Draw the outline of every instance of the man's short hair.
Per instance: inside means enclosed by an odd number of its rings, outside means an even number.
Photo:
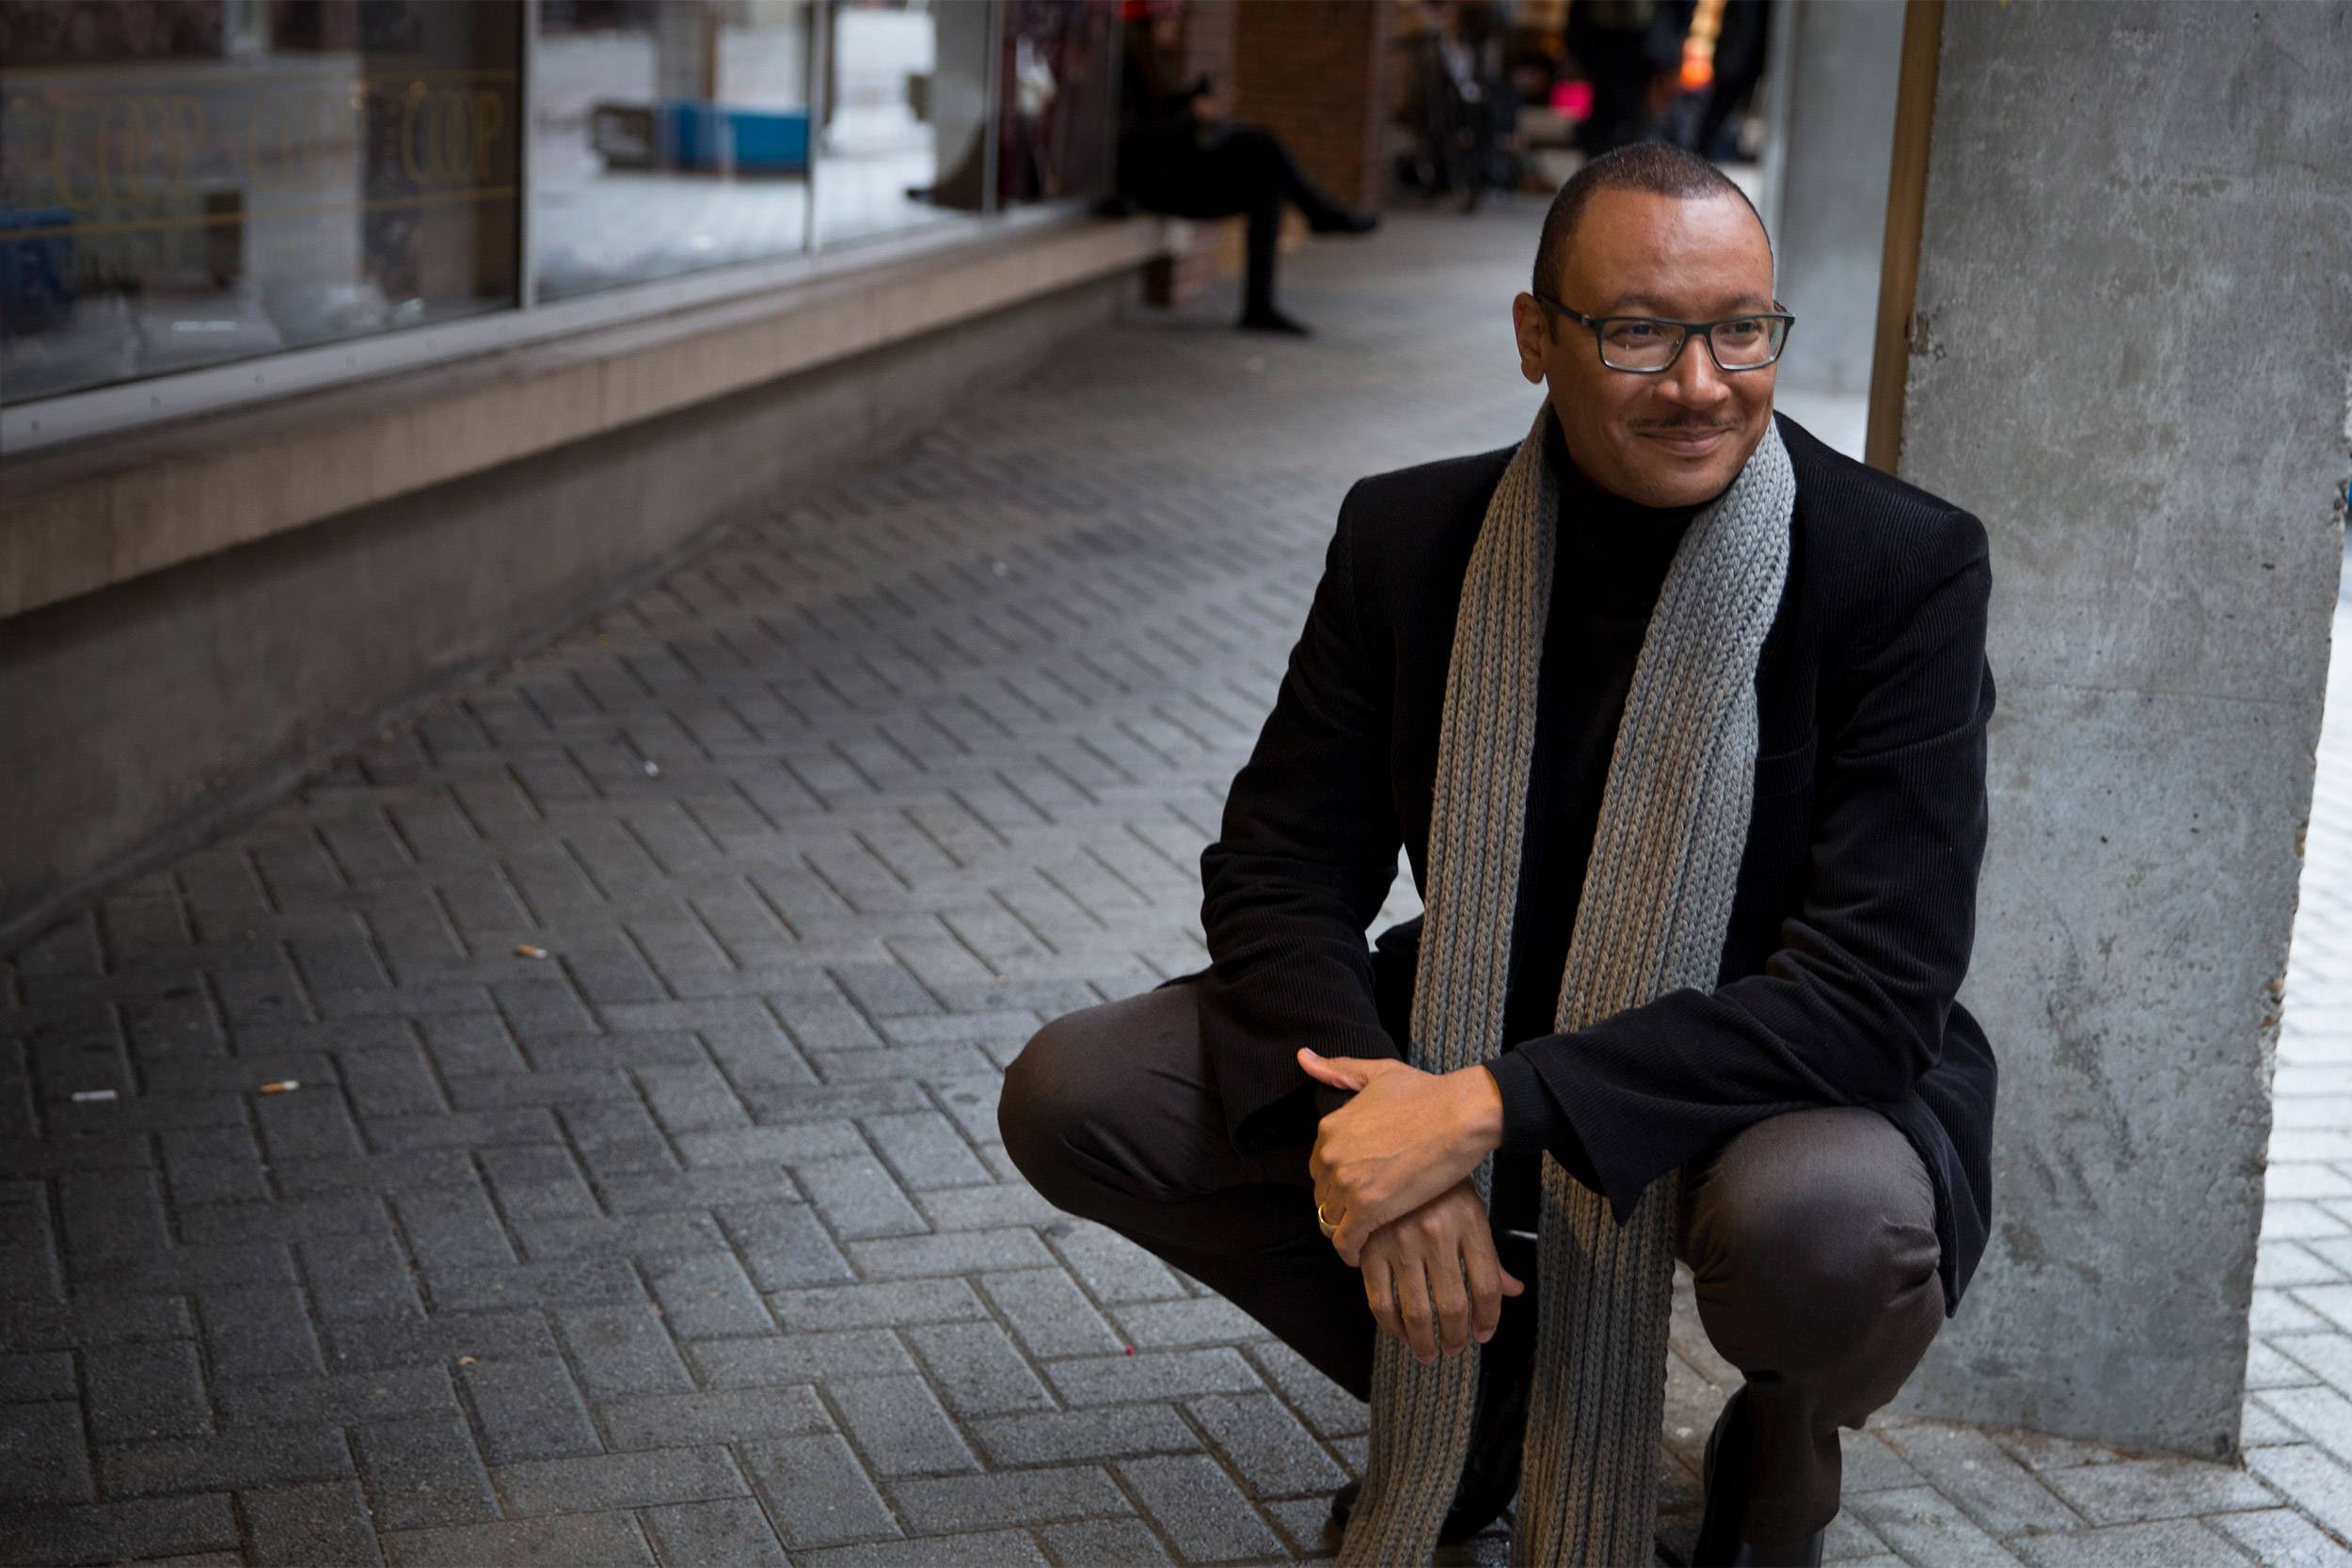
[[[1643,143],[1613,150],[1588,162],[1558,190],[1546,215],[1534,269],[1534,291],[1556,295],[1556,282],[1588,201],[1602,189],[1630,189],[1689,201],[1728,193],[1755,211],[1742,189],[1710,162],[1678,147],[1661,143]]]

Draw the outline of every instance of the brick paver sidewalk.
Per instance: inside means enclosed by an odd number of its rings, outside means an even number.
[[[1328,1492],[1362,1462],[1363,1411],[1233,1311],[1107,1232],[1052,1213],[1007,1164],[993,1125],[998,1069],[1042,1020],[1198,966],[1197,860],[1302,616],[1340,496],[1359,473],[1515,440],[1535,405],[1516,376],[1503,309],[1534,245],[1534,212],[1401,221],[1371,243],[1316,246],[1290,268],[1313,343],[1241,339],[1199,314],[1100,332],[888,464],[779,511],[574,636],[366,750],[246,831],[111,898],[1,963],[0,1561],[974,1564],[1281,1560],[1317,1552]],[[1935,1424],[1891,1424],[1853,1438],[1834,1557],[1875,1563],[2352,1562],[2274,1487],[2338,1531],[2352,1527],[2351,1339],[2347,1176],[2346,1039],[2305,1024],[2303,979],[2352,974],[2344,938],[2297,954],[2293,1166],[2259,1313],[2253,1475]],[[1694,1458],[1726,1378],[1685,1307],[1669,1396],[1669,1539],[1688,1539]],[[2352,931],[2352,832],[2328,815],[2314,831],[2314,914]]]

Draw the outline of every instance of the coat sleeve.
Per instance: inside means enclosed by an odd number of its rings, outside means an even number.
[[[1301,1045],[1333,1056],[1397,1056],[1375,1007],[1372,954],[1365,934],[1392,884],[1401,836],[1389,783],[1392,651],[1385,629],[1368,633],[1352,546],[1360,485],[1344,505],[1307,620],[1253,754],[1230,788],[1219,839],[1203,853],[1203,924],[1213,965],[1202,982],[1201,1027],[1232,1137],[1246,1153],[1313,1137],[1312,1085],[1295,1061]]]
[[[1519,1050],[1575,1133],[1621,1219],[1650,1180],[1767,1117],[1819,1106],[1899,1104],[1942,1058],[1947,1017],[1971,955],[1977,881],[1986,836],[1985,736],[1994,695],[1983,651],[1990,575],[1983,530],[1974,517],[1949,513],[1894,577],[1878,615],[1861,626],[1835,662],[1843,672],[1823,696],[1804,895],[1761,973],[1727,980],[1710,993],[1683,989],[1579,1031],[1525,1042]]]

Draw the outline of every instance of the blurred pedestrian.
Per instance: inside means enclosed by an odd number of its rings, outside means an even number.
[[[1730,161],[1740,156],[1736,135],[1725,135],[1733,117],[1746,105],[1763,73],[1769,32],[1771,0],[1718,0],[1714,6],[1697,8],[1709,15],[1710,41],[1704,95],[1688,150],[1716,162]]]
[[[1592,109],[1581,131],[1580,145],[1589,159],[1650,138],[1656,117],[1652,92],[1661,68],[1656,36],[1671,25],[1673,12],[1656,0],[1577,0],[1570,11],[1567,44],[1593,87]],[[1680,32],[1674,30],[1675,60],[1678,63]]]
[[[1121,192],[1145,210],[1188,218],[1211,219],[1241,214],[1248,218],[1245,301],[1240,328],[1304,336],[1310,330],[1275,306],[1275,269],[1284,205],[1297,206],[1313,232],[1360,234],[1378,227],[1378,214],[1348,209],[1324,192],[1301,171],[1279,138],[1263,127],[1232,122],[1206,76],[1180,82],[1183,11],[1179,5],[1158,3],[1131,6],[1126,27],[1119,170]]]

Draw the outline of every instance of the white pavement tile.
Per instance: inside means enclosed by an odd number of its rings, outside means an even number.
[[[1884,1433],[1890,1444],[1945,1497],[1957,1503],[1990,1534],[2001,1538],[2026,1531],[2065,1530],[2080,1528],[2084,1520],[1979,1429],[1937,1423],[1903,1427]]]
[[[2149,1459],[2053,1471],[2042,1477],[2043,1483],[2095,1526],[2107,1526],[2275,1507],[2279,1497],[2253,1476],[2233,1466],[2182,1459]]]
[[[2274,1094],[2277,1098],[2273,1127],[2335,1130],[2352,1125],[2352,1092],[2344,1092],[2344,1085],[2336,1086],[2335,1092],[2321,1091],[2288,1094],[2280,1092],[2274,1084]],[[2299,1066],[2296,1070],[2298,1074],[2328,1075]],[[2340,1068],[2332,1070],[2339,1076],[2344,1071]]]
[[[2263,1242],[2301,1240],[2352,1235],[2352,1228],[2318,1203],[2308,1200],[2281,1199],[2274,1196],[2266,1201],[2260,1235]]]
[[[2318,1162],[2280,1162],[2274,1156],[2265,1177],[2265,1193],[2269,1199],[2295,1199],[2352,1198],[2352,1180],[2326,1164]]]
[[[2323,1259],[2306,1243],[2279,1240],[2259,1244],[2253,1280],[2257,1287],[2268,1289],[2295,1289],[2342,1283],[2345,1276],[2339,1267]]]
[[[2074,1534],[2034,1537],[2011,1543],[2018,1556],[2034,1568],[2194,1568],[2225,1562],[2235,1555],[2229,1544],[2198,1519],[2176,1519],[2157,1523],[2124,1526]]]
[[[2251,1374],[2255,1363],[2255,1352],[2266,1350],[2271,1359],[2262,1363],[2269,1374],[2260,1387],[2268,1388],[2307,1385],[2316,1379],[2352,1396],[2352,1337],[2335,1333],[2275,1336],[2249,1348],[2249,1386],[2256,1386]],[[2302,1376],[2287,1375],[2296,1368],[2304,1371]]]
[[[1883,1558],[1887,1555],[1885,1544],[1848,1510],[1837,1514],[1827,1528],[1823,1544],[1824,1562],[1851,1563]]]
[[[2295,1300],[2317,1312],[2338,1330],[2352,1328],[2352,1284],[2296,1287],[2291,1292]],[[2268,1333],[2273,1331],[2261,1327],[2256,1332]]]
[[[2262,1337],[2331,1330],[2334,1326],[2329,1320],[2283,1291],[2255,1290],[2249,1307],[2249,1332]]]
[[[1925,1486],[1897,1491],[1874,1493],[1849,1500],[1850,1508],[1869,1528],[1915,1568],[2012,1568],[2019,1560],[1934,1489]]]
[[[2352,1553],[2332,1540],[2310,1521],[2287,1508],[2219,1517],[2210,1520],[2211,1527],[2235,1543],[2265,1568],[2352,1568]]]
[[[2242,1449],[2261,1446],[2287,1445],[2302,1441],[2302,1434],[2281,1418],[2249,1398],[2243,1405],[2240,1439]]]
[[[2352,1472],[2314,1446],[2305,1445],[2248,1449],[2245,1456],[2249,1469],[2284,1494],[2293,1503],[2339,1538],[2352,1533]]]
[[[2280,1336],[2279,1343],[2286,1349],[2275,1348],[2271,1341],[2258,1338],[2249,1341],[2246,1383],[2250,1389],[2300,1386],[2322,1380],[2322,1374],[2287,1354],[2295,1338],[2303,1338],[2317,1343],[2344,1343],[2337,1336],[2314,1335],[2300,1337]]]
[[[2124,1457],[2125,1451],[2109,1445],[2062,1438],[2024,1429],[2006,1428],[1988,1431],[1994,1441],[2022,1466],[2037,1473],[2080,1465],[2112,1464]]]
[[[2331,1387],[2318,1386],[2267,1390],[2254,1398],[2338,1458],[2352,1464],[2352,1401]]]

